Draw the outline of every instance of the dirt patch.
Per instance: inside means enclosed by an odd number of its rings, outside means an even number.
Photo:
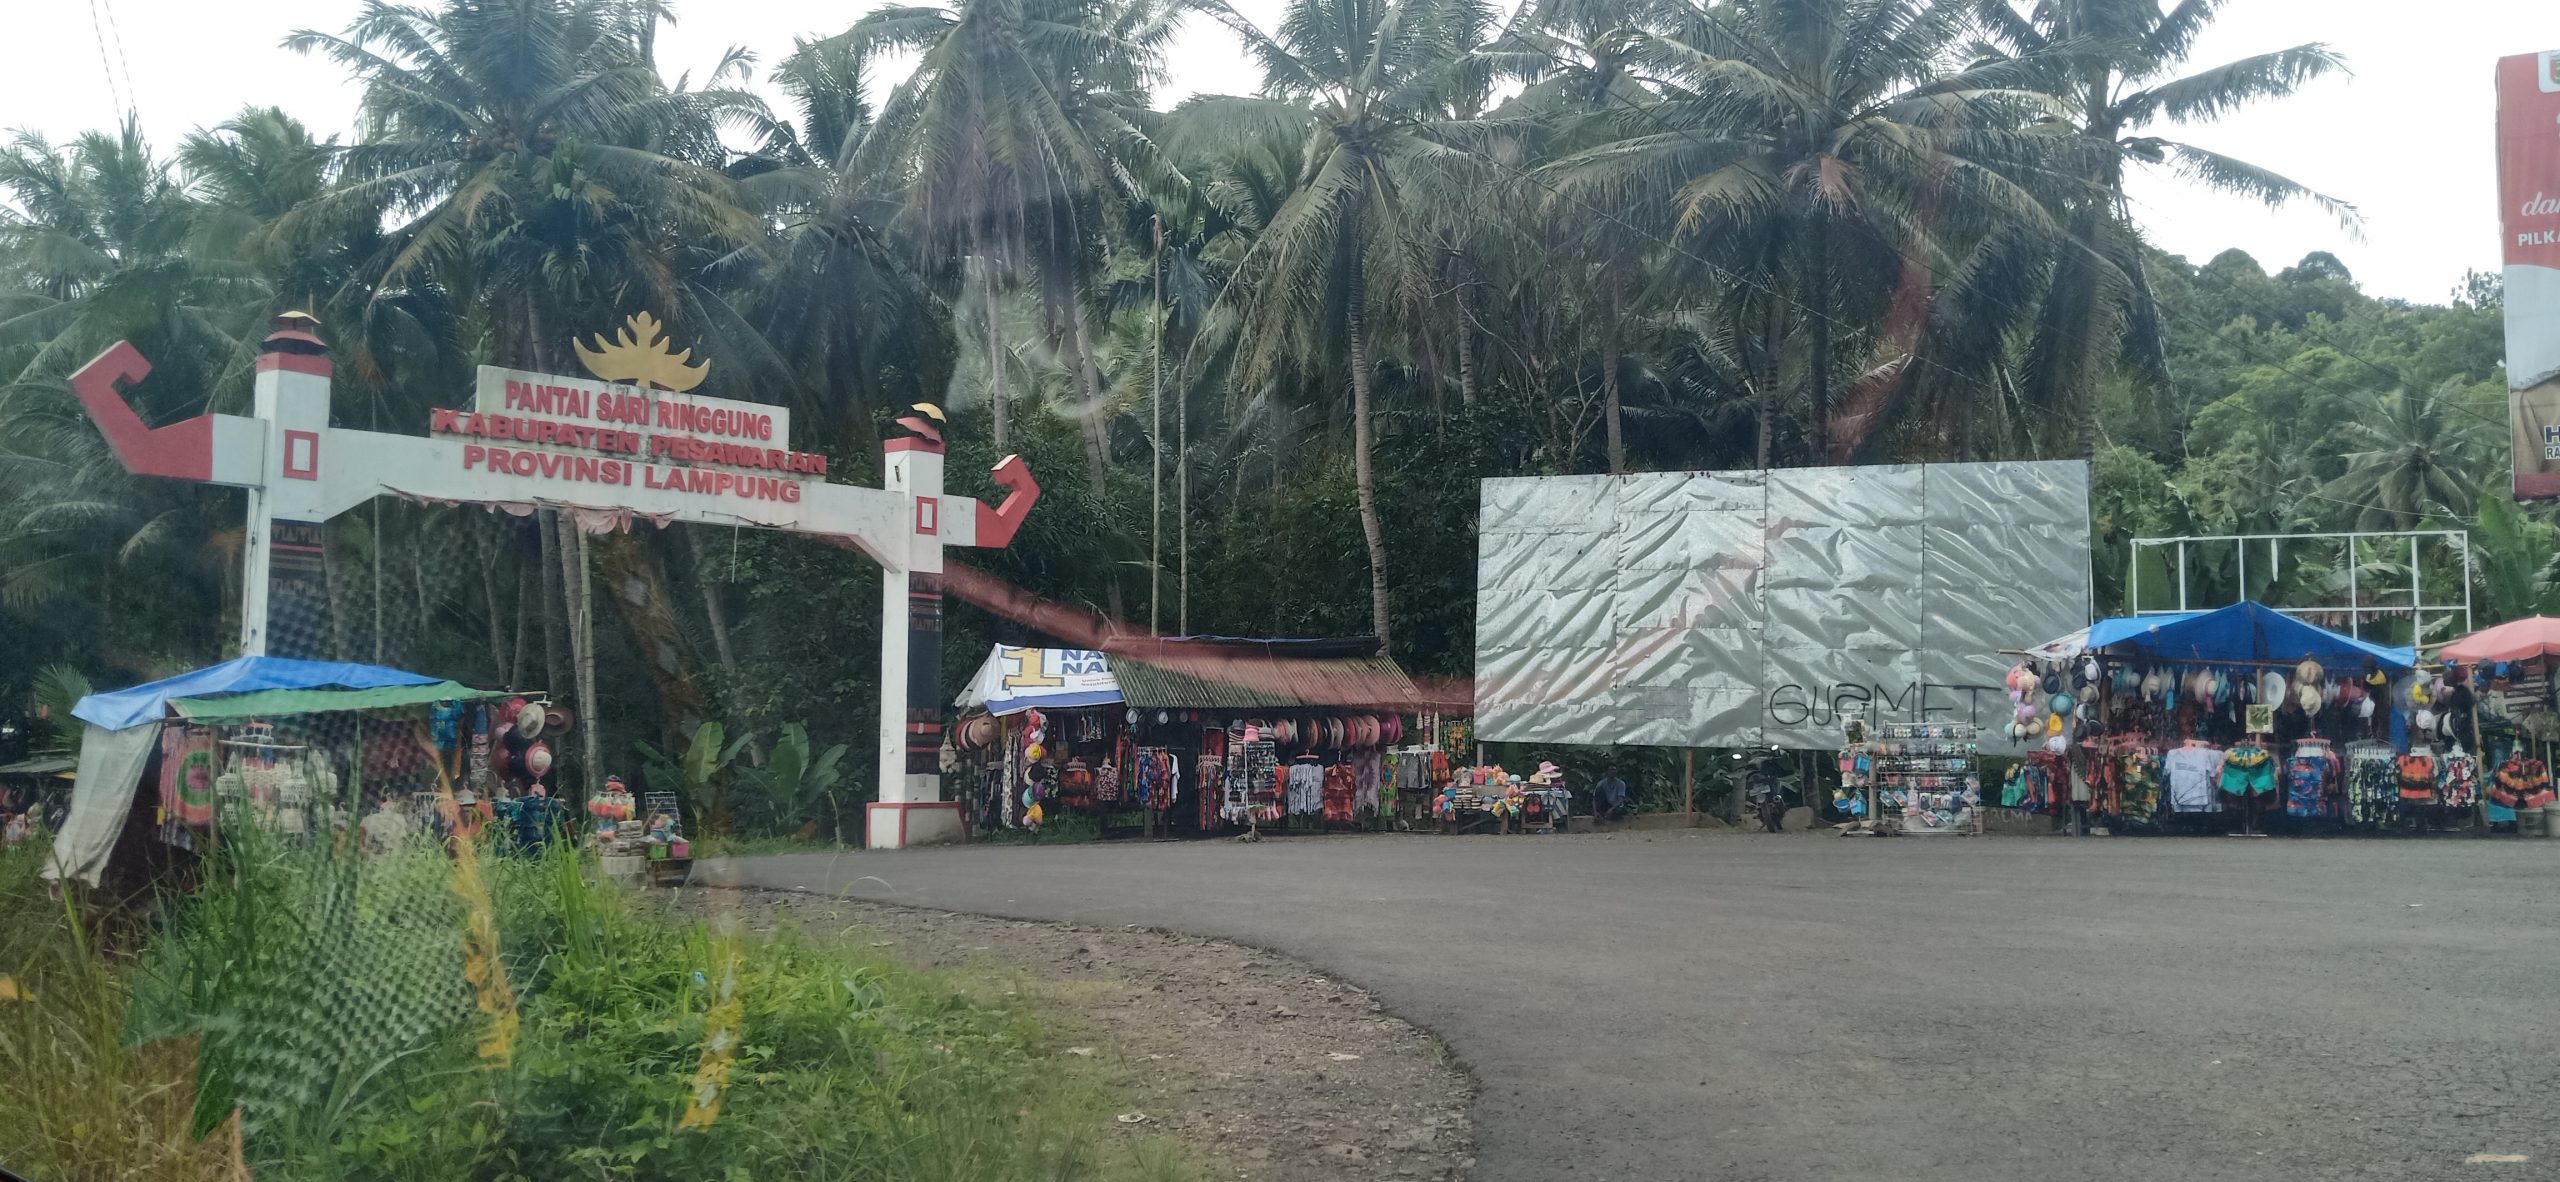
[[[994,966],[1064,986],[1041,996],[1044,1004],[1072,1009],[1057,1017],[1063,1030],[1091,1047],[1059,1047],[1059,1053],[1120,1057],[1139,1114],[1131,1129],[1167,1133],[1195,1147],[1216,1176],[1271,1182],[1332,1182],[1339,1179],[1458,1179],[1473,1167],[1469,1080],[1434,1037],[1383,1010],[1367,992],[1279,955],[1234,943],[1152,931],[1024,922],[876,904],[790,891],[711,889],[684,892],[682,907],[747,917],[750,929],[770,929],[778,913],[817,933],[859,927],[847,937],[870,939],[919,967]]]

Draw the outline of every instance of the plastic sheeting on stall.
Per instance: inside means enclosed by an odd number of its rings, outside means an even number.
[[[257,656],[244,656],[161,680],[113,692],[87,694],[71,711],[76,718],[114,731],[164,719],[169,700],[270,690],[332,687],[350,689],[436,684],[440,679],[384,666]]]
[[[1993,729],[2007,714],[2002,655],[2088,621],[2088,467],[2072,462],[1847,467],[1483,480],[1481,487],[1475,698],[1481,738],[1506,741],[1683,746],[1837,747],[1844,718],[1972,722]]]
[[[91,722],[84,729],[70,805],[62,830],[55,836],[52,857],[40,873],[48,880],[77,880],[96,887],[132,805],[132,796],[161,737],[158,726],[139,726],[113,731]]]
[[[2254,601],[2245,601],[2222,608],[2197,612],[2118,617],[2098,621],[2086,630],[2085,649],[2170,662],[2256,661],[2294,662],[2308,657],[2333,670],[2361,668],[2369,661],[2393,670],[2413,669],[2416,659],[2413,647],[2380,645],[2321,628]]]

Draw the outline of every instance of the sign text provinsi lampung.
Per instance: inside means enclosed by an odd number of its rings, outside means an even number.
[[[791,503],[801,500],[800,476],[825,477],[827,459],[823,455],[789,450],[788,408],[689,395],[486,366],[480,367],[475,410],[439,408],[432,412],[429,431],[489,441],[466,444],[461,458],[465,469]]]

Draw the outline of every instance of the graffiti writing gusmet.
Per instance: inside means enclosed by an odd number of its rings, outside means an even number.
[[[1832,726],[1849,717],[1862,717],[1869,721],[1965,722],[1980,726],[1995,721],[1984,714],[1985,708],[2005,706],[2005,692],[2002,686],[1909,681],[1896,687],[1881,683],[1822,683],[1810,687],[1790,682],[1773,686],[1764,693],[1764,711],[1769,722],[1779,726]]]

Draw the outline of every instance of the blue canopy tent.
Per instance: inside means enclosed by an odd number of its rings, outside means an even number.
[[[381,709],[495,695],[434,677],[382,666],[258,656],[245,656],[128,689],[86,695],[71,712],[85,723],[70,810],[43,875],[53,879],[78,878],[96,886],[152,753],[159,747],[160,723],[172,717],[221,718]]]
[[[2418,663],[2414,647],[2375,644],[2316,626],[2251,600],[2209,611],[2107,618],[2092,624],[2080,645],[2086,650],[2163,662],[2206,663],[2247,661],[2290,664],[2309,657],[2331,670],[2361,669],[2369,662],[2391,671],[2409,671]]]

